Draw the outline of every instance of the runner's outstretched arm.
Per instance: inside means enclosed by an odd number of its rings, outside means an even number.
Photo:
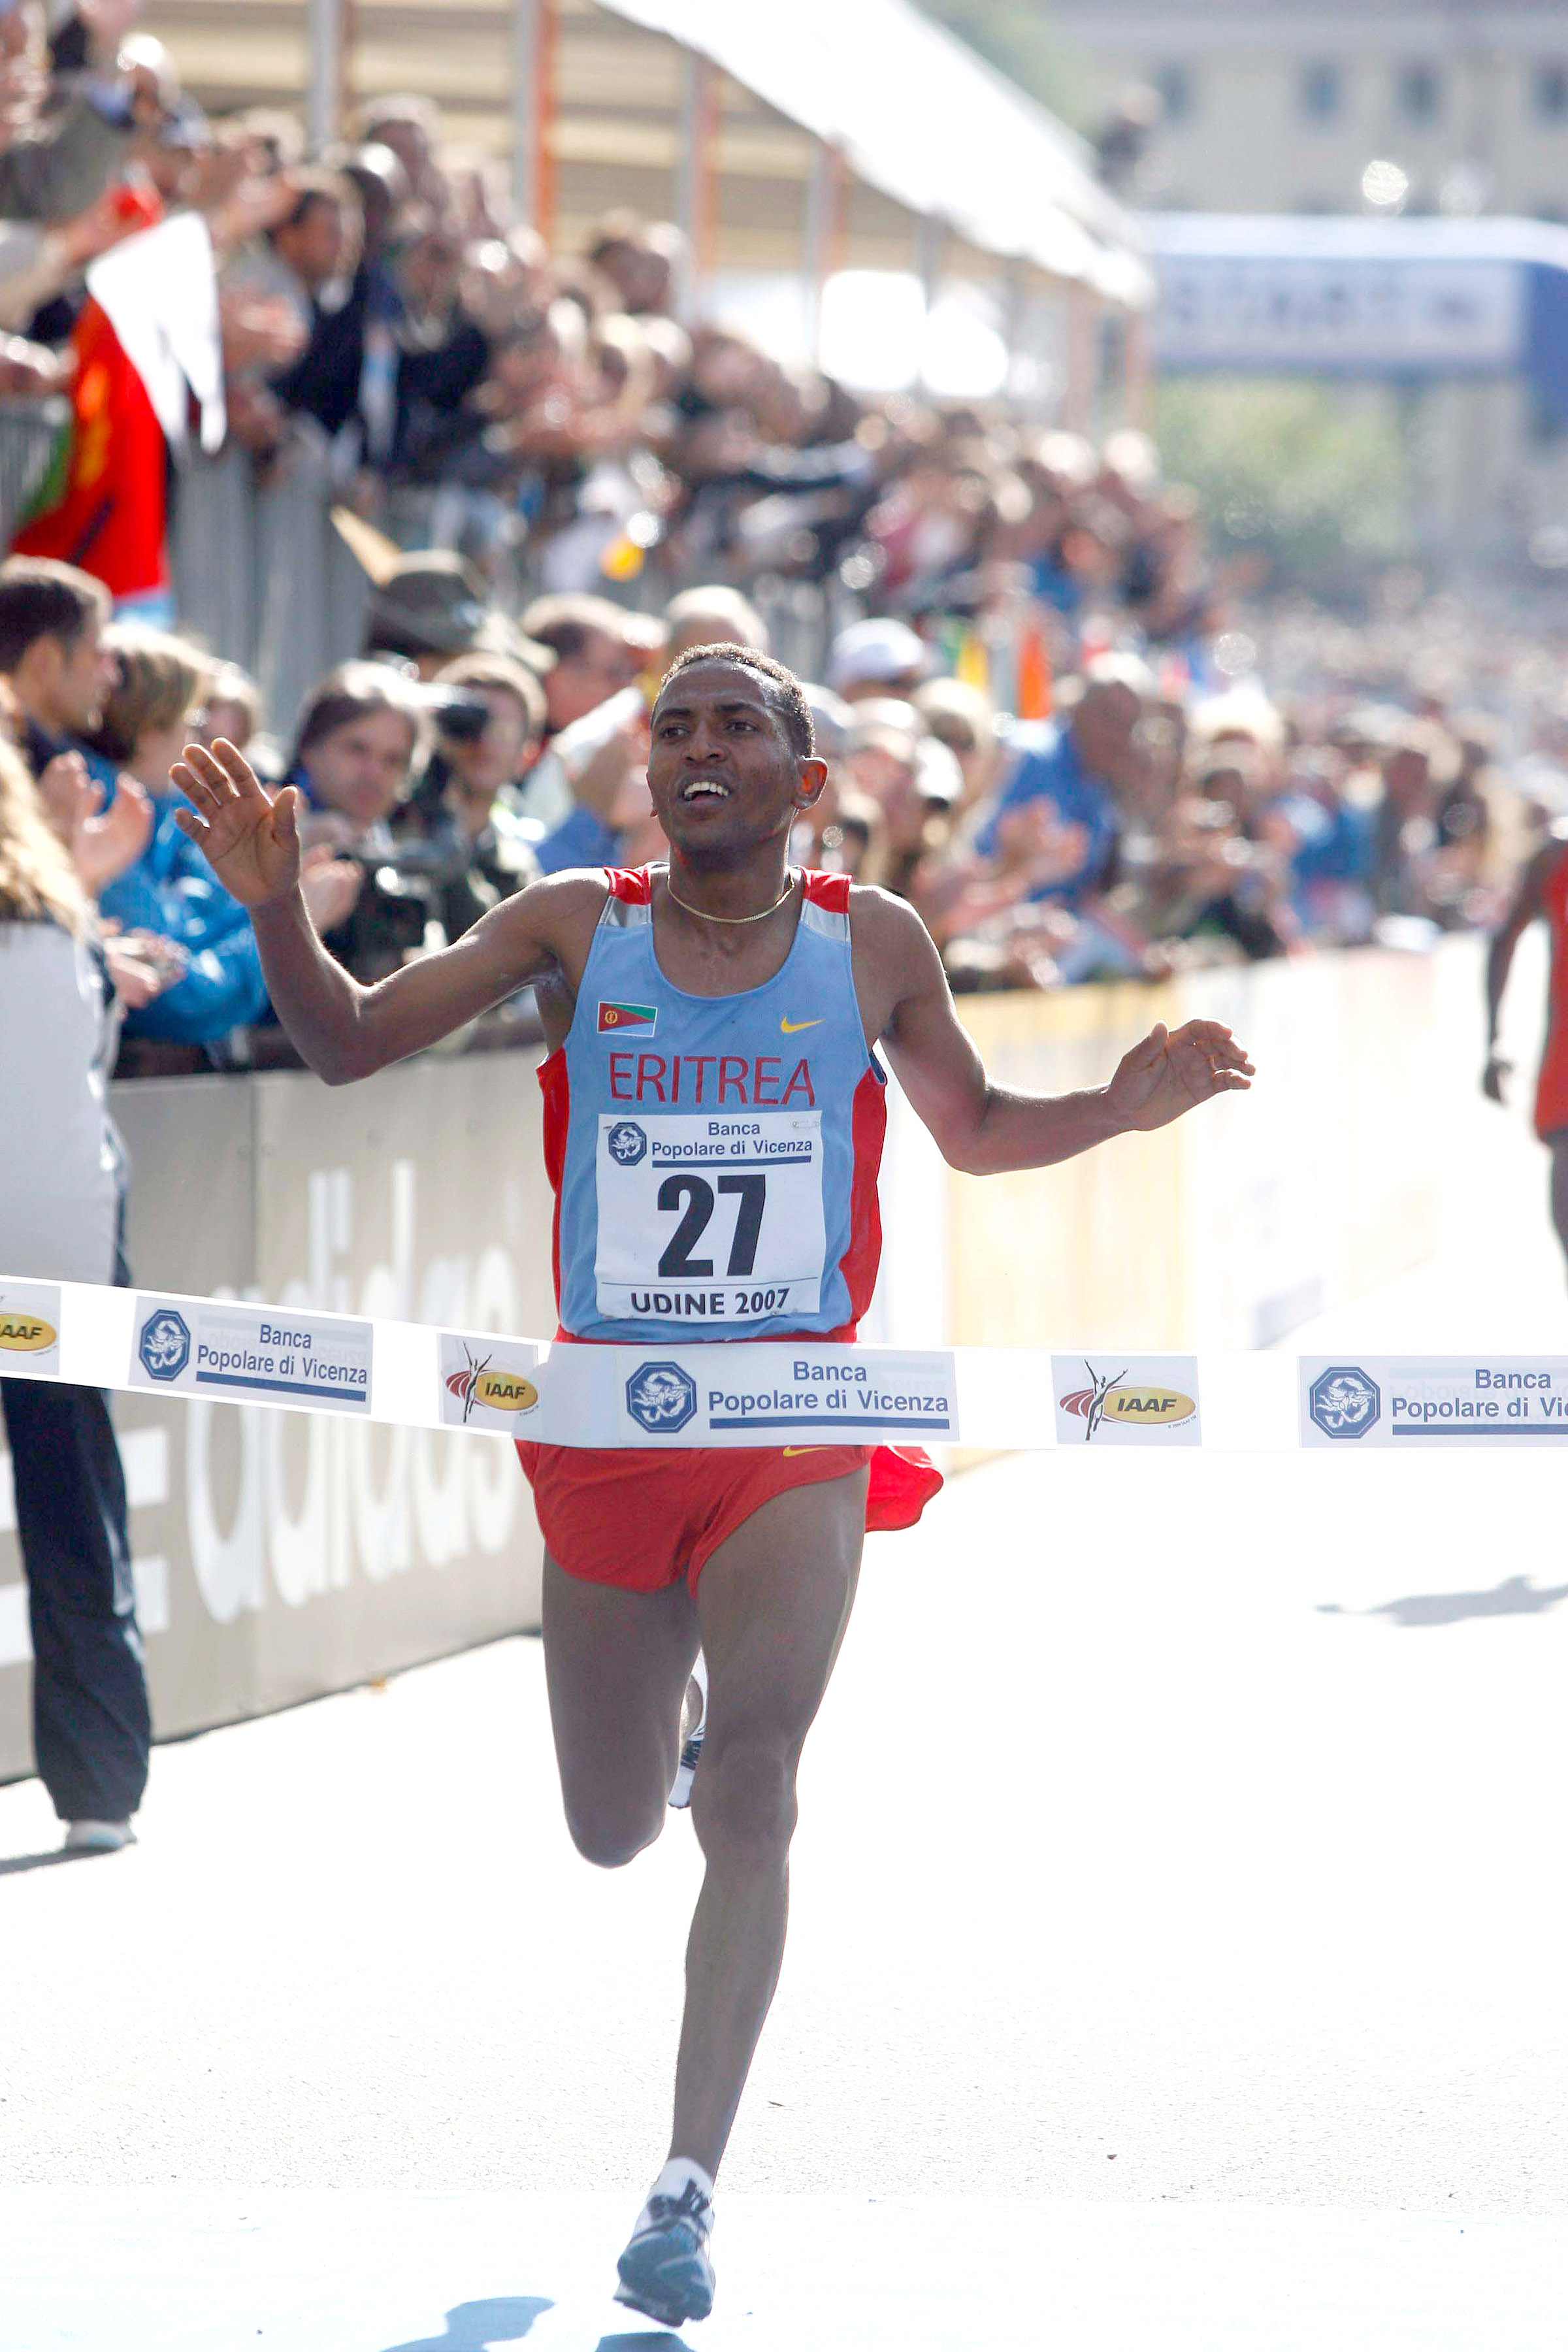
[[[1557,840],[1535,854],[1524,868],[1512,900],[1490,940],[1486,968],[1487,1055],[1482,1080],[1483,1092],[1495,1102],[1503,1102],[1502,1082],[1512,1065],[1498,1055],[1496,1049],[1501,1005],[1517,944],[1531,923],[1544,913],[1543,885],[1552,867],[1563,854],[1563,845]]]
[[[204,851],[219,880],[249,909],[271,1002],[288,1034],[310,1067],[331,1085],[349,1082],[432,1045],[554,967],[562,919],[588,894],[602,898],[600,887],[582,875],[563,875],[531,886],[489,911],[452,948],[413,961],[369,989],[355,981],[324,951],[300,890],[299,793],[292,785],[269,794],[234,745],[221,740],[212,752],[191,745],[171,778],[194,803],[196,814],[175,813],[180,828]]]
[[[1106,1087],[1056,1097],[1014,1092],[991,1084],[973,1042],[959,1021],[937,950],[918,917],[900,902],[867,894],[861,933],[874,970],[893,974],[893,1007],[881,1033],[889,1060],[909,1097],[952,1166],[977,1174],[1053,1165],[1125,1131],[1155,1129],[1221,1093],[1248,1089],[1254,1068],[1227,1027],[1195,1019],[1171,1032],[1161,1023],[1124,1056]]]

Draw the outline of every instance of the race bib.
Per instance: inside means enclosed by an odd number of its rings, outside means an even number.
[[[821,1113],[815,1109],[627,1117],[600,1114],[596,1170],[598,1239],[595,1269],[597,1312],[606,1318],[665,1320],[691,1326],[815,1315],[819,1307],[826,1245],[823,1202]]]

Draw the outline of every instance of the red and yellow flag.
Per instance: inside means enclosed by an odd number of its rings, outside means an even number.
[[[117,600],[165,590],[170,583],[167,541],[167,452],[163,435],[144,386],[101,307],[89,297],[72,331],[76,370],[72,389],[72,418],[63,472],[54,500],[32,517],[14,540],[12,552],[68,562],[100,579]]]

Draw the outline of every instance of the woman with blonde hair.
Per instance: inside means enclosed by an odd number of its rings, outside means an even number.
[[[6,1146],[0,1157],[0,1268],[25,1279],[106,1283],[125,1278],[121,1249],[125,1156],[107,1108],[107,1079],[118,1032],[118,1013],[81,884],[17,750],[0,739],[0,1100],[5,1104]],[[58,1381],[0,1379],[0,1397],[12,1454],[17,1526],[28,1587],[34,1664],[34,1737],[37,1767],[75,1852],[110,1851],[128,1843],[147,1777],[151,1726],[140,1635],[135,1622],[123,1474],[104,1393]]]
[[[170,634],[129,623],[110,625],[102,640],[116,667],[95,729],[86,739],[89,768],[109,793],[123,791],[126,777],[151,800],[152,820],[147,841],[136,861],[100,893],[102,914],[125,930],[153,933],[174,943],[183,958],[182,976],[128,1020],[128,1034],[205,1045],[265,1017],[268,1001],[246,911],[213,878],[176,826],[175,811],[186,805],[170,783],[169,770],[192,733],[192,719],[205,698],[212,669],[205,656],[189,643]]]
[[[106,628],[102,643],[115,662],[115,679],[105,698],[97,728],[87,740],[89,767],[112,794],[144,793],[151,805],[151,830],[139,856],[98,897],[101,912],[127,934],[156,935],[178,961],[179,976],[147,1003],[132,1004],[126,1033],[213,1047],[233,1031],[268,1019],[269,1009],[249,919],[179,830],[178,813],[189,805],[170,782],[170,768],[192,736],[211,693],[250,703],[250,733],[257,716],[251,682],[232,666],[216,665],[188,640],[125,622]],[[317,927],[324,932],[338,925],[359,895],[361,870],[321,845],[305,854],[300,887]]]

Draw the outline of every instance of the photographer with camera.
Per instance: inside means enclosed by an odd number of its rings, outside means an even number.
[[[300,826],[306,853],[325,846],[334,854],[326,868],[340,890],[335,921],[319,919],[327,949],[359,982],[371,984],[441,941],[438,893],[429,853],[417,839],[399,843],[391,826],[395,814],[407,798],[426,736],[416,688],[386,664],[360,660],[343,664],[318,683],[301,710],[286,780],[299,787],[307,811]]]
[[[448,943],[459,937],[490,908],[538,876],[540,867],[533,845],[542,829],[521,814],[517,785],[538,753],[545,719],[544,692],[531,672],[503,657],[477,654],[463,656],[444,667],[424,695],[437,742],[414,793],[394,821],[401,852],[418,843],[430,852],[440,921]]]

